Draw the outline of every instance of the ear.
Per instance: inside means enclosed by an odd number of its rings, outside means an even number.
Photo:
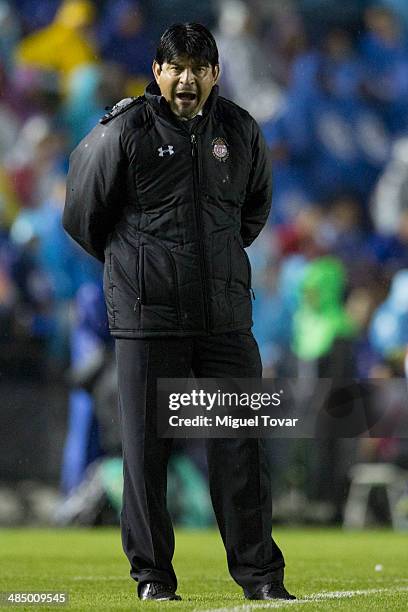
[[[152,69],[154,77],[157,83],[159,82],[159,78],[161,74],[162,70],[161,66],[159,64],[156,60],[154,60],[152,65]]]
[[[219,64],[216,64],[213,68],[213,73],[214,85],[216,84],[219,78],[220,74],[220,68]]]

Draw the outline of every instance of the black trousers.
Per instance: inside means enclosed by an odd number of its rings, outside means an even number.
[[[156,382],[159,377],[186,378],[193,372],[196,377],[261,377],[262,367],[257,344],[251,331],[230,333],[207,337],[184,338],[116,339],[116,350],[124,468],[124,488],[121,521],[123,547],[131,566],[131,575],[137,582],[158,581],[177,587],[177,580],[172,565],[174,549],[174,535],[171,520],[166,507],[167,465],[173,440],[157,438],[156,429]],[[217,521],[226,551],[229,571],[236,582],[248,593],[271,581],[284,565],[282,553],[271,536],[272,522],[272,507],[269,476],[263,441],[256,439],[207,439],[206,445],[211,497]]]

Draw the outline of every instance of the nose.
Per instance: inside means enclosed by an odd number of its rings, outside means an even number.
[[[184,85],[190,85],[194,84],[195,80],[194,72],[193,71],[191,67],[186,67],[181,73],[179,78],[179,82]]]

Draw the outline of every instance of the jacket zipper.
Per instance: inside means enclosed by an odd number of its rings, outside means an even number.
[[[200,269],[203,293],[203,300],[205,319],[205,328],[208,332],[210,327],[209,318],[209,313],[206,282],[207,276],[205,253],[202,237],[203,233],[201,212],[199,202],[198,193],[198,189],[200,181],[200,175],[198,151],[198,145],[196,136],[193,132],[191,135],[191,150],[193,161],[193,190],[196,221],[199,245],[200,265]]]

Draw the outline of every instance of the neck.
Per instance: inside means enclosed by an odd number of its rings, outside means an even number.
[[[176,117],[182,121],[189,121],[193,119],[198,116],[199,116],[203,114],[202,109],[199,110],[199,111],[190,117],[185,117],[176,115]]]

